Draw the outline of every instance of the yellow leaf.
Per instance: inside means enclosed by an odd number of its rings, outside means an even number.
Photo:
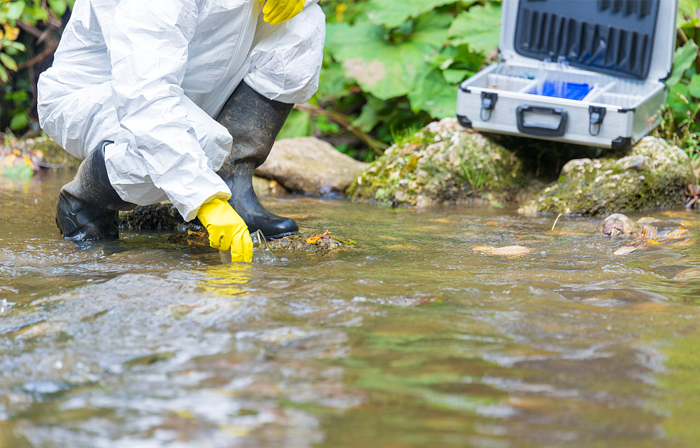
[[[19,32],[20,32],[19,28],[14,27],[8,24],[4,24],[4,30],[5,38],[11,41],[15,41],[19,36]]]
[[[315,236],[306,239],[306,243],[310,245],[314,244],[320,240],[321,238],[321,236]]]

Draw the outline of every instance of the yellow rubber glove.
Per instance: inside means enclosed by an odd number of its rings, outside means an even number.
[[[232,261],[238,261],[251,262],[253,254],[253,245],[251,237],[247,227],[245,223],[242,219],[227,202],[219,198],[208,201],[201,206],[197,216],[209,233],[210,243],[211,247],[222,251],[226,251],[230,250],[232,255]]]
[[[264,20],[272,25],[279,24],[292,18],[299,14],[303,9],[305,4],[305,0],[267,0],[263,8]],[[265,0],[258,0],[261,2],[265,2]]]

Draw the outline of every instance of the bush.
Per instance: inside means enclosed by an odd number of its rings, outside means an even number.
[[[0,4],[0,86],[4,91],[0,104],[0,130],[5,129],[15,132],[26,132],[29,128],[38,133],[36,110],[36,82],[42,69],[48,66],[54,51],[57,47],[63,25],[60,20],[73,5],[74,0],[20,0]]]

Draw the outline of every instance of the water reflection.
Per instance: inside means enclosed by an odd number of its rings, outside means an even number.
[[[0,179],[0,441],[0,448],[101,446],[106,447],[424,447],[645,446],[694,447],[700,440],[696,430],[698,391],[698,298],[700,294],[700,222],[696,213],[676,212],[655,216],[693,230],[683,245],[662,245],[620,257],[613,254],[625,241],[602,239],[594,234],[600,220],[564,218],[551,233],[553,217],[525,218],[513,212],[483,208],[441,208],[423,211],[372,208],[344,202],[292,197],[267,202],[279,214],[302,214],[301,230],[323,231],[358,241],[358,247],[319,258],[286,254],[266,263],[223,265],[215,251],[171,244],[165,234],[125,231],[122,242],[77,247],[61,240],[53,222],[54,197],[65,180],[59,176],[17,184]],[[514,246],[530,249],[518,258],[473,251],[476,246]]]

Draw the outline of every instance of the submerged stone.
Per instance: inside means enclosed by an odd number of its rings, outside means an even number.
[[[168,231],[177,230],[181,231],[188,230],[198,230],[202,228],[200,225],[193,223],[186,223],[174,205],[170,201],[160,203],[146,206],[138,206],[130,211],[120,212],[119,217],[119,224],[121,228],[136,230],[163,230]],[[259,197],[270,196],[288,193],[278,182],[260,178],[253,176],[253,186],[256,193]]]
[[[187,227],[194,229],[201,226],[191,227],[194,225],[186,223],[178,211],[172,203],[168,202],[144,206],[137,206],[133,211],[120,212],[119,219],[120,227],[135,230],[183,230]]]
[[[452,204],[471,201],[491,193],[487,198],[508,199],[527,186],[532,179],[514,153],[481,134],[466,130],[453,117],[428,125],[421,131],[390,148],[355,180],[348,192],[354,201],[375,203],[383,205],[424,207],[437,204]]]
[[[558,180],[550,185],[520,210],[524,215],[541,212],[596,216],[622,212],[632,212],[682,207],[687,199],[683,191],[687,185],[696,181],[689,157],[680,149],[656,137],[646,137],[638,144],[622,155],[618,154],[598,159],[580,159],[569,161],[564,167]]]
[[[352,248],[356,243],[351,240],[338,239],[334,237],[313,238],[320,235],[307,233],[303,233],[269,241],[268,244],[273,253],[286,252],[291,252],[324,255],[338,250]],[[188,231],[180,233],[169,238],[169,241],[175,244],[200,247],[209,247],[209,240],[206,231],[202,230],[196,231],[188,230]],[[313,242],[309,243],[310,238]]]

